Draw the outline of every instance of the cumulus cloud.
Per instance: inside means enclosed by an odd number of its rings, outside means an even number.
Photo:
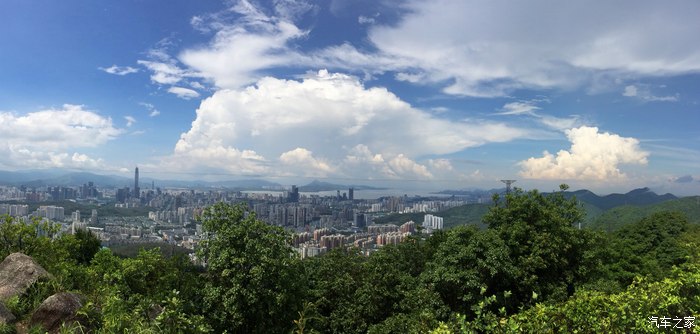
[[[567,138],[572,143],[569,150],[561,150],[555,155],[545,151],[542,157],[538,158],[532,157],[519,163],[522,168],[520,174],[523,178],[536,179],[583,180],[607,180],[624,178],[625,174],[620,171],[619,164],[634,164],[643,165],[647,164],[648,153],[639,147],[639,141],[634,138],[624,137],[606,132],[601,134],[596,127],[583,126],[578,128],[574,128],[566,131]]]
[[[30,166],[38,168],[53,167],[94,167],[102,161],[77,152],[68,153],[78,148],[85,147],[96,147],[119,136],[123,131],[113,126],[111,118],[102,116],[92,111],[85,110],[83,106],[67,104],[58,109],[51,109],[28,113],[23,115],[5,112],[0,113],[0,165],[8,168]]]
[[[188,99],[200,97],[200,95],[197,91],[190,89],[182,87],[173,86],[168,89],[168,92],[173,94],[180,98],[190,100]]]
[[[107,73],[117,75],[123,76],[128,74],[137,73],[139,70],[135,68],[128,66],[121,66],[113,65],[107,68],[99,67],[99,69]]]
[[[323,70],[300,80],[284,80],[267,77],[242,90],[220,90],[202,102],[190,130],[182,134],[175,148],[175,155],[194,164],[217,167],[236,173],[242,168],[255,173],[271,172],[270,168],[277,164],[312,166],[316,171],[341,176],[367,175],[366,171],[377,173],[375,177],[413,177],[430,178],[432,174],[429,168],[416,162],[416,158],[429,154],[436,155],[456,152],[490,142],[503,142],[531,135],[528,131],[489,121],[455,121],[413,108],[384,88],[365,88],[356,78]],[[350,165],[369,160],[371,168],[357,168]],[[248,158],[243,157],[242,152],[248,152]],[[445,167],[445,162],[436,164]]]
[[[111,118],[102,116],[92,111],[85,110],[83,106],[66,104],[61,109],[50,109],[21,115],[5,112],[0,113],[0,142],[6,143],[8,146],[55,149],[55,148],[78,147],[95,147],[117,137],[122,131],[113,126]]]
[[[325,177],[333,170],[329,164],[322,160],[315,158],[312,152],[303,148],[296,148],[296,149],[282,153],[279,158],[280,162],[287,168],[292,168],[292,171],[286,170],[284,172],[295,172],[290,174],[293,176],[304,175],[304,176]]]

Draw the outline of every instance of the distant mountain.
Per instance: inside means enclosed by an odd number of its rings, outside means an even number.
[[[325,191],[346,190],[352,187],[356,190],[381,190],[385,188],[380,188],[368,186],[360,185],[341,185],[315,180],[310,183],[299,187],[299,192],[314,192]]]
[[[565,196],[570,197],[574,196],[579,200],[590,204],[602,210],[606,210],[623,205],[646,205],[658,203],[670,200],[677,199],[677,197],[669,193],[661,195],[656,194],[648,188],[642,188],[636,189],[624,194],[611,194],[603,196],[599,196],[588,190],[581,190],[570,192],[565,192]]]
[[[61,186],[78,186],[89,182],[93,182],[102,186],[119,186],[129,183],[130,179],[123,177],[102,175],[85,172],[74,172],[42,171],[20,171],[14,172],[0,171],[0,183],[4,184],[17,186],[24,185],[30,187]]]
[[[90,182],[102,187],[133,187],[133,178],[121,176],[96,174],[87,172],[70,172],[55,170],[43,170],[41,171],[0,171],[0,184],[16,186],[24,185],[28,187],[65,186],[78,186]],[[150,188],[151,182],[155,182],[156,186],[161,187],[189,187],[212,188],[223,188],[241,190],[247,190],[270,189],[283,188],[280,184],[259,179],[234,180],[224,181],[193,181],[171,180],[161,180],[141,177],[140,182],[141,188]]]
[[[26,182],[35,180],[46,179],[52,178],[62,174],[61,172],[54,170],[29,170],[27,171],[0,171],[0,184],[9,185],[15,185],[20,182]]]

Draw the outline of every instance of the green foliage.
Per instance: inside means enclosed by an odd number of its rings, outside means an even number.
[[[281,228],[269,225],[258,220],[241,205],[233,206],[222,203],[218,203],[208,208],[202,215],[202,224],[207,236],[197,253],[200,258],[206,262],[207,269],[203,303],[204,310],[215,329],[219,332],[226,330],[234,332],[260,333],[289,331],[302,304],[301,296],[304,285],[300,261],[296,253],[288,243],[289,235]]]
[[[700,196],[691,196],[649,205],[639,206],[628,205],[616,207],[603,212],[597,219],[590,224],[590,228],[613,232],[625,225],[631,224],[655,213],[669,211],[682,213],[691,224],[700,224]]]
[[[366,331],[367,325],[361,315],[357,313],[356,309],[358,305],[355,300],[354,294],[358,287],[364,283],[366,276],[363,264],[368,260],[357,253],[356,249],[351,250],[335,249],[327,254],[304,261],[308,279],[309,289],[309,294],[307,298],[311,300],[315,313],[320,316],[309,322],[312,327],[321,332],[338,332],[343,330],[361,332]]]
[[[41,258],[45,258],[51,254],[51,239],[58,231],[58,226],[46,221],[42,221],[36,218],[27,222],[15,219],[8,215],[0,217],[0,256],[3,258],[14,252],[21,252],[27,255]]]
[[[25,293],[21,295],[12,297],[4,302],[8,310],[18,319],[23,319],[29,316],[33,310],[39,307],[44,300],[50,296],[62,290],[62,288],[55,279],[40,279],[29,287]]]
[[[509,317],[492,317],[482,323],[458,321],[451,326],[454,332],[471,333],[478,332],[488,327],[488,332],[495,333],[567,333],[657,333],[661,331],[649,321],[649,317],[654,316],[660,318],[664,316],[673,317],[696,316],[700,310],[700,267],[697,262],[674,269],[670,277],[654,282],[640,277],[624,291],[616,294],[609,294],[593,291],[583,291],[578,293],[564,303],[556,304],[538,304],[529,309]]]
[[[582,230],[575,227],[584,217],[584,212],[575,199],[566,199],[562,193],[567,187],[562,184],[562,192],[544,195],[535,190],[525,193],[519,188],[507,196],[504,204],[498,196],[494,197],[494,207],[484,218],[490,229],[494,229],[505,245],[510,260],[515,269],[507,282],[513,282],[503,289],[491,292],[512,291],[515,303],[519,307],[530,303],[532,292],[536,292],[546,300],[564,300],[574,292],[576,285],[590,279],[599,268],[599,259],[593,254],[600,235],[587,230]]]
[[[205,321],[204,317],[200,315],[191,315],[186,312],[177,290],[173,290],[171,295],[163,302],[163,310],[156,318],[154,324],[159,333],[182,334],[208,333],[213,331]]]
[[[516,269],[511,261],[509,250],[504,242],[495,230],[480,231],[473,227],[460,226],[450,231],[447,235],[447,239],[440,244],[432,262],[428,263],[428,269],[423,274],[424,281],[436,291],[447,306],[454,312],[471,313],[470,307],[480,299],[482,288],[488,288],[494,291],[503,290],[514,284],[513,280],[516,276]]]
[[[8,324],[0,324],[0,334],[15,334],[16,332],[16,328],[14,325]]]
[[[608,237],[609,241],[609,253],[604,257],[609,277],[621,287],[625,287],[631,283],[635,276],[648,276],[657,280],[666,276],[673,266],[684,263],[689,253],[686,247],[681,243],[681,236],[689,227],[689,223],[683,214],[676,212],[657,212],[634,223],[624,226]]]

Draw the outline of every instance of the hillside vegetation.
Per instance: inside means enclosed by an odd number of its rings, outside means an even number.
[[[654,213],[665,211],[671,211],[683,213],[691,224],[700,224],[700,196],[694,196],[692,197],[686,197],[649,205],[626,205],[615,207],[603,212],[590,223],[589,227],[609,231],[614,231],[626,225],[630,224]]]

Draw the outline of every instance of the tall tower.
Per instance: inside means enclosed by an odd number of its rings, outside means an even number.
[[[139,178],[139,170],[137,166],[135,169],[135,174],[134,193],[134,198],[140,198]]]
[[[511,185],[517,181],[515,180],[502,180],[500,181],[506,184],[506,195],[508,195],[511,193]],[[508,196],[506,196],[506,206],[509,206],[509,200]]]
[[[511,185],[517,181],[515,180],[502,180],[500,181],[506,184],[506,194],[510,194],[511,190]]]

